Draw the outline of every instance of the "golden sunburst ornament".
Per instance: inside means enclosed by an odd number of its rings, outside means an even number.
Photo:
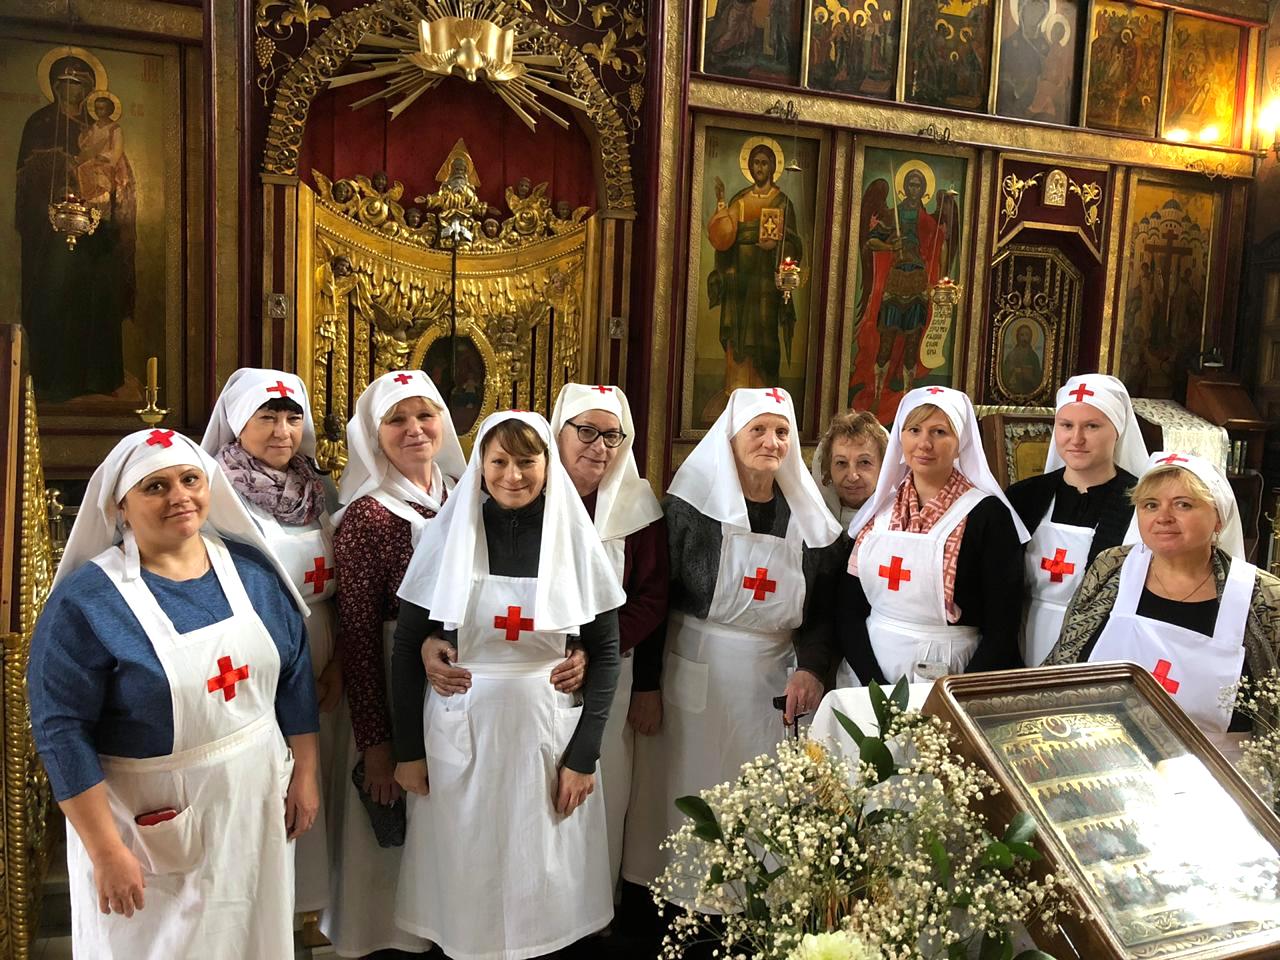
[[[387,109],[393,120],[421,95],[449,76],[458,76],[470,82],[482,82],[506,103],[530,129],[535,129],[538,115],[545,115],[567,130],[569,123],[538,100],[538,93],[583,110],[587,104],[551,84],[568,82],[557,57],[541,52],[540,40],[549,33],[526,14],[527,4],[517,0],[408,0],[403,7],[418,19],[396,16],[391,35],[365,37],[351,59],[368,64],[368,68],[331,79],[329,87],[341,87],[381,78],[386,80],[385,88],[350,105],[354,110],[379,100],[393,102]]]

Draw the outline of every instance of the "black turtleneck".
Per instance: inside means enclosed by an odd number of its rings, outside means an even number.
[[[431,617],[426,609],[402,600],[396,626],[392,662],[392,713],[395,757],[401,763],[424,758],[422,707],[426,691],[426,677],[420,654],[422,641],[435,632],[456,645],[456,634]],[[593,773],[599,754],[601,740],[617,680],[620,662],[617,611],[607,611],[581,627],[580,639],[589,659],[583,689],[583,710],[577,729],[565,753],[564,764],[579,773]],[[506,510],[491,498],[481,506],[491,576],[537,577],[545,498],[541,496],[525,507]]]
[[[1112,479],[1081,492],[1065,481],[1065,467],[1050,472],[1023,480],[1008,487],[1007,498],[1029,531],[1034,531],[1046,516],[1051,502],[1054,506],[1051,520],[1058,523],[1094,528],[1095,532],[1088,558],[1089,564],[1104,549],[1122,544],[1133,514],[1133,507],[1128,496],[1137,479],[1120,468]]]

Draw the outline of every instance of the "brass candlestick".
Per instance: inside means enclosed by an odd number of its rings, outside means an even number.
[[[170,410],[159,407],[157,402],[159,394],[158,377],[158,362],[156,356],[148,357],[147,368],[147,384],[144,392],[145,406],[134,411],[146,425],[154,427],[161,423]]]

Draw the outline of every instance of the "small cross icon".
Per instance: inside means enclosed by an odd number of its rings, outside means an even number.
[[[1167,464],[1186,463],[1190,462],[1187,458],[1183,457],[1176,453],[1174,453],[1156,462],[1162,464]]]
[[[888,589],[892,591],[899,591],[901,582],[909,582],[911,578],[911,570],[903,568],[903,557],[893,556],[889,566],[879,565],[878,575],[888,580]]]
[[[1089,396],[1094,396],[1095,392],[1088,389],[1086,383],[1080,383],[1075,390],[1069,392],[1069,395],[1073,397],[1075,402],[1084,402],[1084,397]]]
[[[781,393],[777,387],[773,387],[768,391],[766,391],[765,396],[769,397],[775,400],[775,402],[780,404],[785,401],[785,395]]]
[[[1168,693],[1175,694],[1180,687],[1180,682],[1173,680],[1168,676],[1172,666],[1170,661],[1163,659],[1159,659],[1154,670],[1152,671],[1152,675]]]
[[[334,575],[334,569],[326,566],[324,556],[314,557],[314,568],[304,574],[304,583],[314,583],[313,594],[319,594],[323,592],[328,579],[332,579]]]
[[[160,446],[164,448],[168,448],[172,446],[172,438],[174,434],[174,430],[152,430],[146,441],[146,445],[156,446]]]
[[[534,624],[532,618],[521,618],[522,608],[518,606],[508,606],[506,616],[494,616],[494,628],[505,629],[505,640],[512,642],[518,641],[520,632],[533,629]]]
[[[283,382],[278,380],[274,386],[266,388],[266,392],[271,393],[278,393],[280,398],[284,398],[287,394],[295,392],[293,388],[288,387]]]
[[[767,579],[768,571],[766,567],[757,567],[754,577],[744,576],[742,583],[743,588],[753,591],[752,599],[758,601],[765,600],[768,593],[776,592],[776,581]]]
[[[398,383],[402,385],[407,384],[412,378],[408,375],[404,373],[401,373],[392,378]]]
[[[613,388],[602,385],[597,385],[591,388],[591,389],[598,392],[602,394],[613,392]]]
[[[236,695],[236,683],[245,680],[249,677],[249,668],[248,664],[233,668],[231,656],[223,656],[218,659],[217,667],[222,673],[207,680],[207,689],[209,693],[223,692],[224,702],[232,700]]]
[[[1054,558],[1043,557],[1041,561],[1041,569],[1049,572],[1051,582],[1059,583],[1064,581],[1064,575],[1074,574],[1075,564],[1066,561],[1067,551],[1059,548],[1055,550]]]

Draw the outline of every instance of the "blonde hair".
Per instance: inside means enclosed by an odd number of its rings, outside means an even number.
[[[429,410],[434,414],[438,416],[444,411],[435,401],[428,397],[422,396],[420,397],[407,397],[399,401],[390,408],[382,417],[380,421],[380,425],[386,425],[397,412],[400,406],[408,400],[413,399],[420,399],[425,402]]]
[[[1196,474],[1173,465],[1166,465],[1154,469],[1144,474],[1130,493],[1130,502],[1136,506],[1142,501],[1154,496],[1157,490],[1171,482],[1180,480],[1185,484],[1190,498],[1204,503],[1217,510],[1217,503],[1208,487]]]
[[[833,417],[819,444],[819,461],[822,465],[823,478],[824,482],[831,482],[830,458],[833,445],[836,440],[844,440],[868,443],[878,451],[879,458],[883,461],[887,449],[888,433],[873,415],[867,411],[846,411]]]
[[[946,416],[945,412],[935,404],[929,403],[923,403],[908,413],[902,425],[903,430],[919,425],[934,414],[941,412]],[[949,416],[946,420],[949,429],[956,433]]]

